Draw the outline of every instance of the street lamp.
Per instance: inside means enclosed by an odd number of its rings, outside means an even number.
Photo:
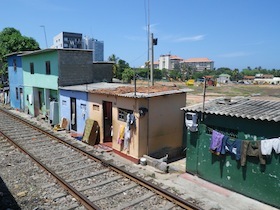
[[[48,48],[48,46],[46,34],[45,26],[43,25],[39,26],[42,27],[44,30],[45,40],[46,44],[46,48]]]

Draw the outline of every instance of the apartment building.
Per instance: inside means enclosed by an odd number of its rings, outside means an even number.
[[[64,48],[75,48],[82,49],[82,34],[80,33],[65,32],[61,32],[53,38],[53,45],[51,48],[61,49]]]
[[[159,66],[158,64],[160,70],[165,69],[172,70],[176,68],[177,65],[179,67],[181,61],[183,61],[183,59],[175,55],[168,54],[164,55],[160,55],[159,62],[158,60],[159,64]]]
[[[102,61],[104,61],[104,42],[96,39],[91,38],[87,36],[84,36],[80,33],[65,32],[61,32],[53,38],[53,44],[51,48],[62,49],[68,48],[72,48],[83,49],[92,50],[92,60],[97,62]]]
[[[104,61],[104,41],[100,41],[96,39],[88,37],[89,36],[84,36],[83,41],[83,49],[92,49],[93,51],[93,61]]]
[[[211,60],[207,58],[189,58],[189,59],[181,61],[182,66],[184,63],[186,66],[194,68],[195,72],[196,71],[213,70],[214,68],[214,61]]]

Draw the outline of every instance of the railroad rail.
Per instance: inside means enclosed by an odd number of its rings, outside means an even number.
[[[92,147],[87,147],[72,140],[57,135],[53,132],[13,113],[7,110],[0,108],[0,134],[11,142],[17,148],[26,154],[42,168],[54,177],[60,185],[82,205],[87,209],[200,209],[198,206],[164,189],[143,177],[142,177],[135,171],[131,171],[129,166],[123,165],[107,159]],[[67,193],[58,193],[52,196],[58,198],[68,195]]]

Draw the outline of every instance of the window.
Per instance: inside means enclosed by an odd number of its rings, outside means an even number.
[[[34,74],[34,63],[30,63],[30,73],[33,74]]]
[[[18,100],[19,99],[18,88],[16,86],[16,100]]]
[[[93,110],[99,111],[99,105],[97,104],[93,104]]]
[[[47,61],[45,62],[46,66],[46,74],[49,75],[51,74],[50,61]]]
[[[122,109],[123,108],[118,108],[118,120],[126,122],[127,118],[127,114],[129,113],[131,114],[134,112],[132,110]]]
[[[13,63],[14,71],[18,70],[17,69],[16,59],[13,59]]]

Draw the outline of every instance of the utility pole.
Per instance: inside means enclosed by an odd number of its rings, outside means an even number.
[[[150,60],[150,74],[152,87],[154,84],[154,79],[153,75],[154,67],[154,45],[157,45],[157,38],[155,39],[154,40],[153,33],[151,33],[150,42],[150,52],[151,50],[150,55],[151,59]]]
[[[153,47],[153,33],[151,33],[150,42],[150,52],[151,50],[150,54],[150,58],[151,56],[150,61],[150,73],[151,85],[154,86],[154,80],[153,75],[154,67],[153,63],[154,65],[154,54],[153,50],[154,52]]]
[[[42,27],[44,31],[45,40],[46,44],[46,48],[48,48],[48,46],[46,34],[45,26],[43,25],[39,26]]]
[[[147,16],[148,22],[147,29],[147,33],[148,49],[148,56],[147,54],[148,63],[147,61],[148,65],[147,67],[149,70],[150,65],[149,67],[151,61],[150,60],[150,43],[151,45],[150,38],[150,1],[148,0],[148,10],[147,14],[148,18]],[[147,70],[147,75],[148,85],[149,87],[149,74]]]

